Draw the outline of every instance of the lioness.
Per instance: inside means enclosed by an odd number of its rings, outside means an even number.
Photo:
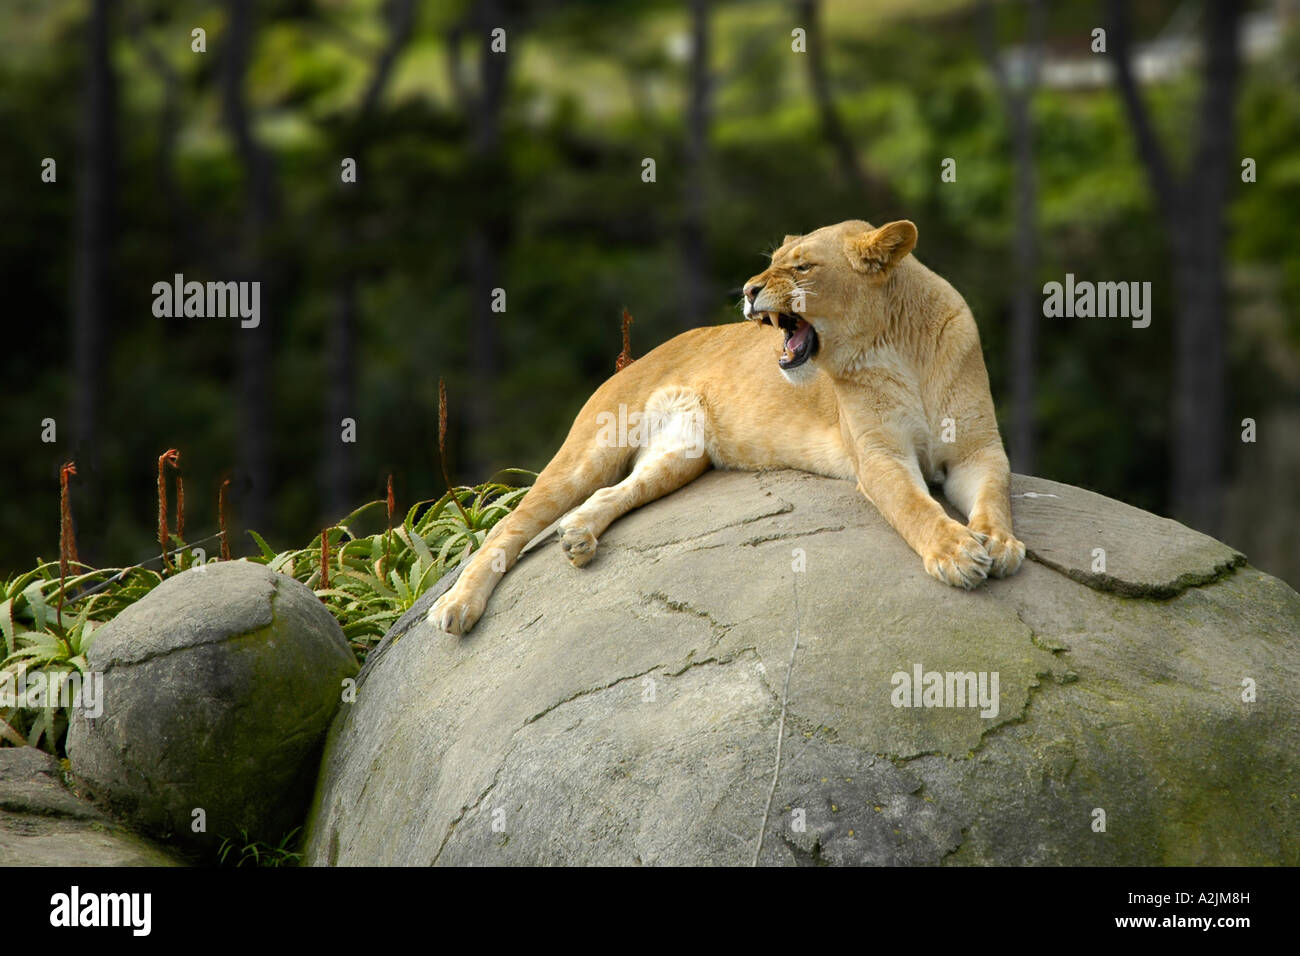
[[[747,470],[792,468],[840,479],[856,479],[858,488],[921,557],[927,572],[946,584],[972,589],[986,577],[1011,575],[1020,568],[1026,548],[1012,533],[1008,461],[1001,444],[976,325],[967,304],[950,284],[909,255],[918,237],[912,221],[896,221],[878,228],[856,219],[785,239],[766,270],[744,284],[743,313],[751,321],[691,330],[670,340],[609,378],[583,406],[562,446],[513,513],[498,523],[452,587],[429,611],[429,620],[452,634],[464,634],[478,621],[493,590],[528,542],[561,515],[560,542],[565,556],[578,568],[592,560],[600,534],[617,518],[684,485],[712,467]],[[951,519],[927,489],[927,480],[942,484],[946,497],[969,518],[968,526]],[[644,416],[641,427],[612,436],[611,421]]]

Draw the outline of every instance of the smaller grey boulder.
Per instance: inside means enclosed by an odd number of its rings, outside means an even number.
[[[121,827],[84,799],[79,798],[65,785],[59,762],[52,756],[30,747],[14,748],[0,748],[0,866],[174,866],[181,862],[165,851]]]
[[[341,700],[344,679],[354,677],[359,667],[337,622],[309,588],[294,579],[247,561],[211,564],[170,578],[99,630],[86,657],[92,673],[102,674],[102,712],[77,708],[69,727],[67,748],[73,772],[99,800],[143,830],[209,852],[226,836],[275,843],[302,822],[315,778],[323,737]]]

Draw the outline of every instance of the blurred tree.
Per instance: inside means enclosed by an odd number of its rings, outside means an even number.
[[[356,469],[356,447],[341,440],[342,420],[359,416],[357,388],[359,360],[357,334],[359,318],[356,216],[360,215],[359,203],[343,203],[338,225],[340,259],[332,309],[327,328],[324,360],[328,385],[324,398],[324,451],[321,461],[323,520],[336,520],[356,506],[353,499]],[[384,8],[387,36],[377,55],[355,115],[345,133],[343,155],[354,160],[358,169],[367,170],[366,156],[376,132],[372,125],[380,102],[390,82],[398,58],[410,42],[416,18],[417,0],[385,0]],[[357,183],[342,185],[349,194],[357,191]]]
[[[179,73],[167,54],[150,36],[148,17],[150,12],[144,3],[136,1],[126,6],[127,29],[132,42],[140,54],[141,59],[158,79],[163,91],[158,120],[158,146],[155,165],[157,186],[170,239],[173,246],[180,248],[187,244],[190,231],[184,226],[190,214],[186,205],[186,199],[176,180],[177,161],[176,153],[181,124],[180,104],[181,82]]]
[[[244,176],[243,226],[235,270],[239,280],[260,282],[261,323],[255,327],[243,328],[241,323],[234,323],[238,425],[238,470],[246,483],[241,505],[245,527],[266,528],[272,491],[272,471],[269,445],[272,407],[271,374],[273,339],[275,288],[267,257],[267,237],[279,207],[273,157],[254,136],[244,85],[252,53],[254,29],[252,0],[227,0],[228,22],[222,48],[221,101],[223,118],[233,139]]]
[[[980,0],[985,52],[1010,122],[1014,170],[1013,177],[1015,195],[1014,268],[1009,376],[1011,383],[1011,425],[1008,440],[1012,469],[1023,474],[1036,474],[1037,464],[1035,401],[1037,392],[1038,334],[1041,315],[1036,282],[1040,239],[1037,224],[1037,179],[1035,170],[1031,103],[1039,81],[1046,24],[1046,10],[1043,0],[1028,0],[1030,22],[1028,42],[1011,66],[1006,62],[997,42],[997,14],[991,0]]]
[[[519,42],[519,24],[503,0],[476,0],[464,24],[452,31],[449,47],[457,94],[470,129],[469,154],[472,196],[475,201],[464,249],[470,296],[470,364],[473,374],[473,390],[468,399],[469,460],[465,467],[470,474],[483,475],[490,469],[489,435],[497,423],[495,392],[499,367],[500,340],[494,303],[494,290],[502,288],[502,266],[511,227],[511,173],[509,159],[502,147],[504,114],[510,70]],[[478,58],[478,88],[471,91],[459,70],[460,36],[466,31],[474,38]],[[493,30],[501,30],[506,49],[493,52]]]
[[[683,172],[684,200],[681,227],[682,273],[682,303],[678,319],[682,329],[695,327],[703,322],[712,305],[706,239],[707,218],[706,197],[708,189],[708,145],[711,88],[710,59],[710,0],[690,0],[691,37],[686,126],[686,167]]]
[[[1115,80],[1135,135],[1138,152],[1163,222],[1173,262],[1175,293],[1172,506],[1175,517],[1214,535],[1222,522],[1227,388],[1226,313],[1226,215],[1230,178],[1235,168],[1235,109],[1239,71],[1239,26],[1242,10],[1237,0],[1206,0],[1202,14],[1203,84],[1193,148],[1187,170],[1181,176],[1175,170],[1146,109],[1133,72],[1128,2],[1112,0],[1109,37],[1115,65]]]
[[[881,217],[892,205],[887,187],[875,177],[869,174],[860,161],[857,147],[848,132],[836,107],[829,74],[829,46],[824,39],[821,27],[821,0],[795,0],[797,23],[805,30],[807,47],[804,57],[809,84],[823,136],[832,149],[845,184],[860,195],[866,209],[861,218]]]
[[[114,203],[117,168],[117,78],[112,64],[113,4],[110,0],[93,0],[85,30],[86,48],[81,136],[76,191],[76,221],[74,243],[74,300],[71,336],[73,359],[72,392],[72,456],[79,464],[77,501],[89,503],[76,509],[84,515],[98,498],[100,481],[100,410],[103,404],[105,331],[112,308],[110,256],[114,245]],[[83,534],[82,558],[96,560],[98,534]],[[80,520],[77,524],[88,531],[96,525]]]

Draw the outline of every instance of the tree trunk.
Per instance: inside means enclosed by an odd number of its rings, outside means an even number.
[[[1015,176],[1013,263],[1014,285],[1012,309],[1009,379],[1011,383],[1012,412],[1009,441],[1012,469],[1023,474],[1033,474],[1037,467],[1037,441],[1034,405],[1037,388],[1038,339],[1041,314],[1036,283],[1038,262],[1037,195],[1031,105],[1038,82],[1045,31],[1046,12],[1042,0],[1029,0],[1030,23],[1024,76],[1009,77],[999,54],[996,30],[996,10],[988,0],[982,4],[986,53],[1009,118]]]
[[[99,411],[103,398],[103,368],[109,363],[104,351],[104,331],[112,299],[109,262],[113,227],[113,191],[115,187],[117,84],[111,61],[112,0],[94,0],[87,26],[87,61],[84,88],[82,137],[76,184],[76,231],[74,243],[74,292],[72,334],[73,363],[71,424],[73,455],[80,465],[78,481],[81,488],[76,500],[87,503],[76,510],[83,513],[97,502],[96,486],[103,480],[99,472]],[[81,556],[87,560],[96,550],[94,537],[83,533]],[[95,522],[81,521],[78,525],[87,530],[97,527]]]
[[[678,320],[682,328],[690,328],[702,323],[708,311],[709,301],[706,231],[707,163],[711,84],[710,67],[709,0],[691,0],[692,43],[690,64],[689,101],[686,129],[686,165],[683,178],[684,189],[681,240],[683,276],[681,310]]]
[[[238,321],[234,325],[236,368],[236,402],[239,419],[238,471],[248,483],[241,510],[244,526],[266,531],[273,488],[270,455],[271,396],[270,383],[274,294],[263,244],[277,207],[272,158],[254,138],[244,92],[244,82],[251,55],[253,29],[251,0],[227,0],[229,21],[223,54],[224,60],[221,81],[223,118],[232,136],[246,178],[242,245],[236,256],[238,281],[260,281],[260,325],[245,329]]]
[[[1215,535],[1223,522],[1225,435],[1227,417],[1226,211],[1230,178],[1234,170],[1235,104],[1240,74],[1239,51],[1240,8],[1231,0],[1207,0],[1203,13],[1203,88],[1198,109],[1196,145],[1188,172],[1176,178],[1144,105],[1131,70],[1127,4],[1112,0],[1110,39],[1116,68],[1116,84],[1132,124],[1138,149],[1166,229],[1173,266],[1173,288],[1175,309],[1171,500],[1173,515],[1183,522]]]
[[[1225,447],[1223,432],[1227,425],[1226,406],[1225,296],[1221,242],[1208,240],[1204,230],[1189,222],[1184,227],[1185,235],[1174,242],[1177,248],[1174,286],[1176,307],[1172,499],[1176,518],[1211,534],[1217,534],[1221,520],[1224,490],[1223,459]]]
[[[155,45],[149,37],[145,11],[136,4],[128,7],[128,26],[133,41],[143,60],[154,73],[162,86],[162,98],[158,121],[158,150],[156,158],[156,178],[159,203],[165,215],[170,244],[177,260],[184,258],[183,252],[189,241],[188,223],[190,214],[185,205],[185,199],[176,181],[176,148],[181,126],[180,103],[180,77],[164,50]]]
[[[1011,436],[1011,459],[1015,470],[1022,474],[1034,474],[1037,467],[1037,438],[1034,406],[1037,388],[1038,339],[1041,310],[1035,287],[1038,259],[1037,192],[1028,97],[1020,97],[1012,107],[1012,131],[1017,180],[1016,201],[1015,275],[1016,284],[1012,321],[1012,386],[1013,410]]]
[[[355,217],[364,214],[363,203],[344,203],[338,231],[340,271],[335,290],[335,305],[327,328],[325,365],[328,393],[323,404],[325,416],[320,484],[325,511],[320,520],[333,522],[352,510],[356,471],[356,445],[342,442],[342,419],[359,417],[359,404],[357,399],[358,365],[362,353],[358,348],[359,307],[357,302],[360,276],[350,257],[355,247]],[[353,191],[364,188],[368,137],[368,127],[391,78],[395,65],[413,33],[416,0],[388,0],[385,7],[389,36],[377,59],[345,146],[345,154],[356,161],[359,172],[358,183],[340,184],[343,189]]]
[[[1184,198],[1178,221],[1171,222],[1178,262],[1176,286],[1182,319],[1176,328],[1176,378],[1177,409],[1173,493],[1175,513],[1191,524],[1212,534],[1219,533],[1224,516],[1225,462],[1227,415],[1227,341],[1226,248],[1228,188],[1235,169],[1235,106],[1240,72],[1239,51],[1240,7],[1234,0],[1208,0],[1204,13],[1205,84],[1199,107],[1199,139]]]
[[[855,144],[845,128],[835,105],[828,69],[828,47],[821,32],[820,15],[821,9],[820,0],[796,0],[795,6],[799,24],[805,29],[807,48],[804,58],[809,82],[823,136],[832,149],[845,186],[859,194],[867,208],[862,211],[861,219],[876,219],[888,205],[887,189],[873,177],[869,176],[860,162]]]
[[[486,480],[492,463],[489,437],[497,422],[495,397],[499,364],[499,341],[496,313],[492,311],[494,289],[502,288],[501,262],[509,231],[509,165],[501,147],[503,114],[511,61],[518,39],[499,0],[480,0],[471,12],[480,49],[478,97],[466,106],[471,106],[471,153],[481,206],[470,228],[465,247],[471,294],[470,367],[473,373],[473,388],[467,404],[468,433],[466,470],[474,481]],[[507,52],[497,53],[490,51],[491,31],[499,27],[507,29]]]
[[[348,513],[355,505],[351,498],[355,472],[355,445],[343,441],[343,420],[350,417],[357,420],[357,332],[358,326],[357,279],[352,269],[344,265],[335,290],[335,306],[327,329],[325,362],[327,381],[325,400],[325,451],[322,461],[322,489],[326,512],[318,518],[323,522],[335,522]]]

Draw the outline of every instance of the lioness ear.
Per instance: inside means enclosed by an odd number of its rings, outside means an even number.
[[[901,220],[889,223],[879,228],[850,236],[845,242],[845,251],[852,268],[877,281],[882,281],[897,264],[914,248],[918,236],[916,227],[911,221]]]
[[[786,235],[783,239],[781,245],[783,247],[800,238],[800,235]]]

